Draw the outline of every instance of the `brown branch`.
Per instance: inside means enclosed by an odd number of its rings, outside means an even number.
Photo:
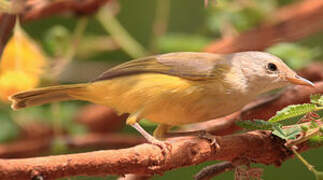
[[[241,158],[247,159],[251,162],[279,165],[287,158],[291,157],[292,153],[286,149],[282,140],[271,135],[270,131],[255,131],[242,134],[217,137],[217,141],[221,148],[216,150],[208,141],[198,138],[189,137],[173,139],[169,142],[172,148],[165,156],[163,152],[158,146],[150,144],[143,144],[127,149],[100,151],[86,153],[52,156],[36,158],[5,160],[0,160],[0,179],[12,180],[14,179],[25,180],[34,178],[37,176],[48,180],[52,179],[82,175],[90,176],[119,175],[131,173],[140,175],[159,174],[169,170],[181,167],[198,164],[206,161],[217,160],[223,160],[230,161]],[[298,149],[303,150],[308,148],[305,144],[301,144]]]
[[[6,14],[2,14],[0,17],[0,50],[0,57],[1,57],[5,46],[10,36],[10,35],[15,23],[15,16],[13,15]]]
[[[263,50],[272,45],[279,42],[291,41],[295,41],[320,31],[323,30],[323,1],[313,0],[306,0],[282,8],[272,17],[275,19],[274,23],[266,23],[259,27],[243,33],[236,37],[225,37],[207,46],[205,50],[208,52],[221,53],[227,53],[243,51],[254,50]]]
[[[59,136],[55,136],[54,131],[52,128],[44,124],[34,123],[22,125],[20,131],[20,135],[16,141],[8,144],[0,144],[0,158],[13,158],[30,157],[40,155],[49,154],[55,145],[55,142],[59,142],[65,146],[69,151],[92,150],[119,148],[129,147],[135,145],[146,142],[143,138],[124,134],[116,134],[115,132],[119,131],[125,124],[125,115],[119,116],[111,109],[107,107],[96,105],[89,105],[82,108],[75,120],[87,126],[92,133],[80,136],[72,136],[65,135]],[[64,131],[63,134],[67,134]]]
[[[56,142],[59,142],[62,146],[62,144],[70,151],[90,150],[109,149],[121,148],[130,147],[139,144],[143,143],[146,141],[141,137],[123,134],[113,134],[109,133],[101,134],[92,133],[86,135],[71,137],[73,136],[49,137],[43,138],[25,139],[13,142],[9,144],[0,144],[0,158],[13,158],[30,157],[42,154],[49,154]]]
[[[120,116],[112,109],[108,107],[100,105],[96,105],[92,104],[93,105],[88,105],[82,108],[78,114],[76,118],[76,121],[88,127],[91,132],[97,132],[102,133],[111,132],[115,132],[123,128],[125,124],[125,121],[128,115],[125,114]]]
[[[28,0],[26,4],[25,9],[22,13],[22,20],[25,21],[34,20],[50,16],[55,14],[59,14],[69,12],[73,12],[77,14],[91,14],[97,11],[99,7],[100,7],[106,3],[111,0],[59,0],[54,1],[32,0]]]
[[[298,73],[300,76],[304,77],[309,80],[313,82],[322,81],[323,79],[323,63],[321,62],[315,62],[317,63],[313,63],[306,67],[300,70]]]

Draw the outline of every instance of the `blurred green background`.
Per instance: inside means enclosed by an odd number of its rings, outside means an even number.
[[[216,5],[211,4],[205,8],[202,0],[120,0],[111,7],[115,10],[104,15],[110,14],[113,19],[110,23],[115,21],[120,23],[129,33],[131,38],[143,46],[142,54],[146,55],[178,51],[202,51],[211,42],[223,36],[234,36],[241,32],[251,29],[264,22],[272,20],[271,15],[279,8],[297,1],[293,0],[218,0]],[[130,53],[111,41],[111,31],[107,32],[95,14],[88,17],[88,23],[73,57],[71,61],[54,80],[45,76],[42,84],[84,82],[92,79],[105,69],[114,65],[131,59],[140,56],[140,52]],[[9,108],[8,104],[2,103],[0,111],[1,122],[0,131],[0,142],[4,143],[13,141],[20,135],[19,128],[20,124],[35,122],[44,123],[57,128],[57,126],[69,134],[83,134],[88,131],[86,127],[72,120],[80,107],[87,103],[81,102],[65,102],[57,105],[56,110],[50,105],[33,108],[13,113]],[[54,61],[58,57],[65,56],[70,48],[75,29],[85,17],[66,14],[54,16],[23,24],[23,29],[42,46],[47,55]],[[276,44],[266,50],[281,57],[294,69],[299,69],[314,61],[323,60],[323,31],[296,42],[287,42]],[[265,168],[263,179],[314,179],[313,175],[296,159],[285,161],[280,168],[271,166],[255,165]],[[162,176],[157,176],[153,179],[191,179],[202,167],[215,162],[209,162],[196,166],[183,168],[167,172]],[[319,170],[323,170],[322,148],[303,153],[305,158]],[[69,179],[89,180],[94,179],[114,179],[117,177],[74,177]],[[165,31],[158,32],[156,36],[153,30],[156,23],[160,23],[165,26]],[[69,152],[63,147],[53,148],[53,153],[57,154]],[[226,173],[214,179],[233,179],[233,173]],[[145,128],[151,129],[154,125],[144,122]],[[126,128],[125,132],[135,132],[130,128]],[[156,17],[156,12],[161,12],[160,18]],[[115,24],[108,27],[115,28]],[[111,43],[112,45],[105,45]]]

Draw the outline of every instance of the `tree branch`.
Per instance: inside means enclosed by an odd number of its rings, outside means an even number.
[[[323,1],[311,0],[305,0],[282,8],[272,17],[276,20],[272,23],[266,23],[259,27],[243,33],[236,37],[225,37],[209,45],[204,50],[208,52],[221,53],[227,53],[243,51],[254,50],[263,50],[272,45],[279,42],[291,41],[295,41],[320,31],[323,30]]]
[[[35,156],[41,154],[48,154],[52,150],[56,142],[64,146],[70,151],[76,150],[79,151],[83,149],[89,150],[89,149],[93,150],[114,148],[112,149],[129,147],[140,144],[145,142],[144,138],[131,135],[111,133],[92,133],[84,135],[75,137],[71,136],[49,137],[41,138],[25,139],[17,141],[7,144],[0,144],[0,158],[13,158],[30,157]]]
[[[100,7],[111,0],[59,0],[53,1],[33,0],[28,0],[26,3],[25,9],[22,14],[22,20],[25,21],[35,20],[53,15],[68,12],[73,12],[77,14],[91,14],[97,11],[99,7]]]
[[[4,14],[0,15],[0,48],[0,58],[2,54],[7,41],[8,41],[9,38],[12,30],[14,28],[15,20],[15,16],[13,15],[7,14]]]
[[[315,62],[300,70],[298,73],[300,76],[304,77],[309,80],[313,82],[322,81],[323,79],[323,62]]]
[[[82,107],[77,114],[76,121],[84,125],[92,132],[104,133],[111,132],[115,132],[122,129],[125,125],[125,121],[129,115],[125,114],[119,116],[113,109],[102,105],[91,104],[86,106]]]
[[[163,151],[157,146],[150,144],[143,144],[127,149],[100,151],[86,153],[52,156],[36,158],[5,160],[0,160],[0,179],[12,180],[17,179],[23,180],[31,179],[36,176],[40,176],[47,180],[52,179],[82,175],[91,176],[114,175],[121,175],[130,173],[142,175],[156,174],[161,174],[166,171],[177,168],[201,163],[206,161],[217,160],[222,160],[231,161],[237,159],[247,159],[251,162],[279,165],[293,154],[285,148],[284,143],[281,139],[271,135],[271,131],[254,131],[236,135],[232,135],[220,137],[216,137],[221,148],[215,149],[208,141],[198,138],[190,137],[171,139],[169,142],[173,148],[164,156]],[[304,143],[298,146],[300,150],[304,150],[309,147]]]

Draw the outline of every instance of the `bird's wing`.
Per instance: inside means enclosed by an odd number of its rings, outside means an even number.
[[[127,62],[115,67],[108,70],[102,74],[96,79],[93,81],[98,81],[110,79],[116,77],[140,73],[158,73],[171,75],[180,77],[191,80],[201,80],[217,78],[222,78],[219,76],[221,72],[230,67],[227,63],[218,63],[223,61],[223,55],[219,55],[206,53],[180,52],[178,53],[172,53],[161,55],[152,56],[144,58],[134,60]]]

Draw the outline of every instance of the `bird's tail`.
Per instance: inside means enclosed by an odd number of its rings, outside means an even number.
[[[19,109],[33,106],[40,105],[52,102],[71,100],[75,99],[73,96],[73,94],[81,92],[85,90],[86,90],[86,88],[87,84],[73,84],[71,85],[63,85],[48,87],[35,89],[33,90],[21,92],[13,95],[9,97],[9,99],[12,103],[12,108],[16,110]]]

